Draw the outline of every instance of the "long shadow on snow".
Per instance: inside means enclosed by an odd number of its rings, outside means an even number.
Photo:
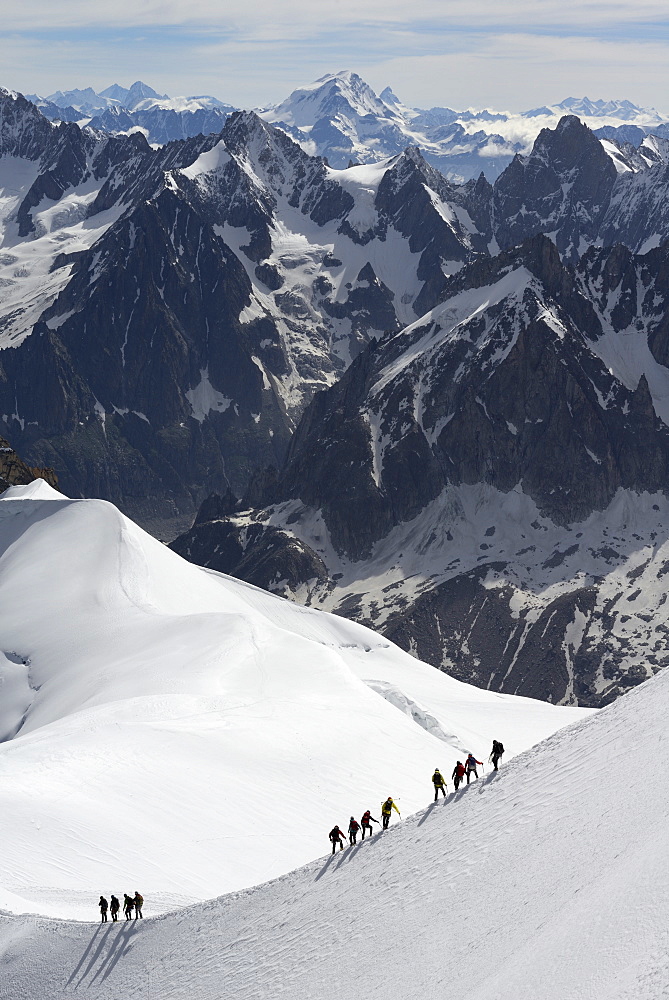
[[[325,864],[316,877],[315,881],[318,881],[326,872],[334,859],[334,853],[328,859]]]
[[[427,820],[436,806],[438,802],[433,802],[426,808],[424,813],[422,817],[419,821],[417,825],[420,826]]]
[[[120,930],[108,953],[103,959],[97,971],[90,981],[89,985],[92,985],[101,975],[103,981],[107,979],[120,959],[129,953],[132,949],[131,939],[138,930],[137,924],[134,920],[130,926],[127,920]]]
[[[109,932],[114,924],[108,922],[104,925],[106,933],[102,935],[95,950],[89,960],[88,964],[80,976],[78,981],[75,986],[77,988],[92,969],[104,947]],[[79,962],[71,975],[67,985],[70,985],[76,977],[93,945],[97,936],[103,925],[101,923],[96,929],[90,942],[84,952]]]
[[[67,982],[68,987],[71,984],[85,961],[87,956],[94,944],[97,936],[102,926],[101,923],[97,925],[92,937],[81,957],[77,965],[71,974]]]
[[[346,862],[350,861],[353,855],[357,853],[362,845],[362,842],[345,850],[340,858],[338,863],[335,867],[338,869]]]

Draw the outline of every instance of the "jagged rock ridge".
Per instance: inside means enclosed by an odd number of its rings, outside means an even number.
[[[444,300],[418,322],[367,347],[333,388],[316,396],[300,422],[281,471],[257,480],[242,504],[208,505],[190,532],[174,542],[177,550],[198,562],[234,574],[298,600],[365,621],[429,662],[483,686],[561,701],[601,704],[669,662],[667,600],[662,581],[669,563],[666,516],[669,511],[669,414],[666,410],[669,372],[662,363],[669,311],[668,254],[666,247],[638,257],[622,246],[589,251],[576,268],[564,266],[552,241],[536,236],[517,248],[471,264],[449,279]]]
[[[295,424],[314,392],[334,383],[371,340],[402,330],[446,298],[458,270],[540,230],[550,232],[565,259],[575,261],[589,244],[623,242],[634,252],[660,243],[667,237],[667,165],[647,158],[620,173],[604,146],[574,117],[566,117],[555,132],[542,132],[531,155],[516,160],[493,186],[482,177],[459,187],[449,182],[412,147],[381,162],[336,170],[251,112],[231,114],[222,132],[152,149],[140,134],[111,137],[66,122],[54,127],[24,98],[4,92],[0,99],[1,178],[5,192],[0,278],[3,292],[0,330],[0,416],[7,433],[33,464],[56,466],[70,495],[104,495],[160,533],[188,521],[209,491],[246,490],[256,470],[269,462],[281,464]],[[428,493],[441,482],[430,461]],[[419,487],[404,507],[424,502]]]

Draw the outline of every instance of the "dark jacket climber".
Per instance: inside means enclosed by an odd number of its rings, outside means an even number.
[[[340,850],[343,850],[343,846],[344,834],[336,824],[335,827],[331,830],[329,834],[329,838],[332,843],[332,854],[336,853],[335,852],[336,844],[339,844]]]
[[[348,830],[349,834],[349,843],[351,846],[356,845],[357,835],[360,829],[360,825],[353,815],[350,819]]]
[[[369,831],[369,836],[372,837],[372,832],[371,823],[373,822],[379,824],[377,820],[371,816],[371,813],[368,809],[363,815],[361,819],[362,833],[362,839],[365,840],[366,831]]]
[[[495,770],[498,770],[498,764],[505,751],[503,744],[499,741],[493,739],[491,753],[489,759],[492,763]]]
[[[103,896],[101,896],[99,902],[99,906],[101,913],[101,922],[107,922],[107,916],[108,904],[107,899]]]
[[[120,903],[117,897],[113,893],[110,898],[110,910],[112,918],[112,921],[117,921],[118,917],[118,913],[120,908]]]
[[[446,783],[438,768],[435,771],[432,777],[432,781],[434,785],[434,801],[437,801],[439,791],[441,790],[443,796],[445,799],[446,789]]]
[[[124,895],[124,903],[123,908],[126,918],[126,920],[130,920],[132,917],[132,912],[134,908],[134,899],[126,893]]]
[[[457,791],[462,780],[465,775],[465,766],[459,761],[455,765],[452,775],[455,791]]]

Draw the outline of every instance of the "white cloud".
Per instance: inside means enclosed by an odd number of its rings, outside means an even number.
[[[456,108],[475,107],[524,110],[572,96],[604,97],[608,99],[628,99],[644,105],[654,105],[669,115],[667,46],[662,42],[604,41],[585,37],[519,34],[502,34],[461,38],[462,48],[440,55],[401,55],[363,67],[363,74],[377,89],[389,82],[404,101],[417,106],[441,105]],[[506,138],[521,140],[521,136],[504,134]]]
[[[3,12],[3,30],[68,28],[192,25],[227,31],[249,38],[275,37],[288,29],[307,31],[326,25],[397,25],[484,26],[493,25],[508,29],[510,25],[594,27],[615,23],[663,22],[666,18],[666,0],[640,0],[634,4],[620,0],[590,0],[584,3],[577,0],[520,0],[506,4],[496,0],[417,0],[409,6],[404,0],[366,0],[363,6],[358,0],[339,0],[336,4],[316,3],[312,0],[256,0],[252,4],[240,0],[158,0],[115,0],[114,4],[92,3],[88,0],[31,0],[30,4],[5,5]]]
[[[252,5],[238,0],[204,0],[102,4],[71,0],[56,3],[34,0],[28,5],[13,5],[3,12],[3,34],[0,40],[1,85],[41,94],[88,84],[100,89],[115,81],[127,85],[138,78],[171,95],[210,93],[239,106],[249,107],[281,100],[292,90],[330,71],[348,68],[358,71],[378,91],[389,83],[405,102],[416,106],[447,105],[458,109],[470,106],[520,109],[557,101],[568,95],[630,99],[638,103],[663,105],[669,82],[669,46],[653,37],[652,21],[664,17],[666,0],[646,0],[636,5],[602,0],[585,3],[527,0],[505,5],[497,0],[419,0],[410,6],[403,0],[339,0],[335,5],[303,0],[256,0]],[[598,28],[607,37],[587,37],[580,32]],[[39,24],[39,36],[23,29]]]

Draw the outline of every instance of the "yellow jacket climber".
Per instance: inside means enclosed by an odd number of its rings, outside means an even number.
[[[383,829],[387,829],[389,824],[392,808],[396,811],[401,818],[400,812],[390,795],[381,807]]]

